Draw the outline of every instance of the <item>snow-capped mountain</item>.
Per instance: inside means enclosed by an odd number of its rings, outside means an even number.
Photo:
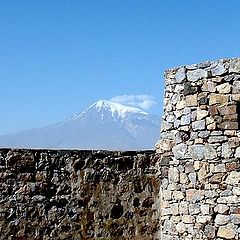
[[[152,115],[137,108],[126,106],[116,103],[104,100],[100,100],[92,105],[84,111],[73,115],[65,121],[52,125],[41,128],[28,130],[14,134],[2,136],[0,138],[0,147],[32,148],[79,149],[96,149],[119,150],[130,150],[153,149],[156,142],[159,136],[160,128],[160,117],[156,115]]]

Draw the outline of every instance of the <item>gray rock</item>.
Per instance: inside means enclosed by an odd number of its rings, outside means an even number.
[[[173,154],[176,159],[180,159],[184,158],[185,155],[187,151],[187,145],[183,143],[181,143],[177,145],[172,148],[172,150]]]
[[[204,233],[208,240],[209,239],[215,239],[215,234],[216,230],[215,226],[210,225],[206,225],[204,231]]]
[[[186,78],[186,71],[184,67],[180,68],[179,68],[175,76],[176,82],[179,83],[183,82]]]
[[[191,121],[191,116],[189,115],[185,115],[181,117],[181,125],[189,125]]]
[[[239,146],[236,150],[235,155],[236,158],[240,158],[240,148]]]
[[[208,75],[207,71],[206,71],[202,69],[195,69],[197,70],[189,71],[187,73],[187,79],[192,82],[194,82],[207,77]]]
[[[191,182],[191,183],[195,184],[196,182],[197,176],[196,178],[196,173],[190,173],[189,172],[188,177]]]
[[[240,73],[240,58],[236,58],[238,59],[232,59],[230,62],[229,69],[229,73]]]
[[[206,125],[204,118],[203,120],[196,121],[192,123],[192,127],[194,131],[199,130],[204,130]]]
[[[218,63],[215,67],[211,69],[211,75],[214,76],[219,76],[224,74],[227,73],[227,69],[224,67],[223,63],[219,62],[221,63]]]
[[[215,148],[213,146],[206,144],[205,145],[201,144],[195,144],[197,145],[192,145],[190,148],[191,155],[194,160],[201,160],[205,158],[206,159],[213,159],[217,157],[217,153]]]
[[[227,215],[225,215],[217,214],[216,218],[215,219],[215,223],[218,225],[224,225],[228,223],[230,219],[231,218]]]

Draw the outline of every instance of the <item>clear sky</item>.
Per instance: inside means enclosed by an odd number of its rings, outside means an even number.
[[[63,120],[73,113],[81,111],[99,99],[120,99],[125,102],[129,99],[134,99],[141,102],[144,98],[155,103],[146,107],[151,112],[160,113],[162,108],[163,92],[163,75],[164,69],[181,65],[216,59],[240,56],[240,22],[239,18],[240,6],[240,0],[183,0],[95,0],[0,0],[0,131],[0,135],[30,128],[43,126]]]

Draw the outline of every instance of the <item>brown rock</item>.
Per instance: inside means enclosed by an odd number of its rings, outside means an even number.
[[[238,122],[224,122],[218,125],[219,129],[235,130],[236,129],[237,131],[238,127]]]
[[[193,189],[190,189],[186,190],[186,197],[187,201],[194,201],[199,200],[203,197],[204,193],[202,190]]]
[[[197,106],[197,94],[193,95],[190,95],[186,96],[185,101],[187,107],[193,106]]]
[[[210,106],[208,111],[209,111],[210,116],[214,116],[218,114],[218,108],[215,106]]]
[[[226,122],[237,122],[238,117],[237,114],[233,114],[229,115],[224,115],[223,117],[223,121]]]
[[[231,163],[226,163],[226,169],[227,171],[231,171],[236,170],[239,166],[240,165],[236,162],[229,162]]]
[[[209,105],[219,104],[223,105],[227,103],[228,101],[228,95],[222,94],[211,94],[209,100]]]
[[[213,175],[209,180],[210,183],[221,183],[222,181],[222,179],[224,175],[224,173],[217,173]]]
[[[227,115],[236,114],[236,105],[229,105],[231,106],[227,106],[219,107],[218,110],[219,111],[221,115]]]

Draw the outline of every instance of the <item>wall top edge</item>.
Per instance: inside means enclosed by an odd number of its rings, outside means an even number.
[[[183,79],[187,79],[187,77],[188,73],[196,75],[202,75],[202,78],[213,77],[221,76],[225,74],[234,73],[240,74],[240,57],[236,57],[234,58],[228,58],[210,61],[205,61],[200,63],[185,65],[175,67],[171,68],[165,70],[164,75],[165,79],[175,79],[177,83],[178,82],[180,83]]]
[[[88,149],[84,150],[74,149],[43,149],[37,148],[39,149],[28,148],[30,149],[24,148],[1,148],[0,146],[0,152],[5,152],[3,151],[10,152],[8,151],[21,152],[37,152],[62,153],[86,153],[93,154],[97,153],[114,154],[121,154],[119,155],[126,154],[145,154],[143,153],[150,154],[155,153],[155,150],[151,149],[143,150],[123,150],[125,151],[117,150],[98,150],[94,149],[90,150]]]

